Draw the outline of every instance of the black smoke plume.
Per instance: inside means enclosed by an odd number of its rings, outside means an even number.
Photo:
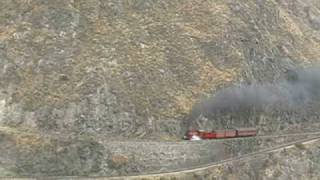
[[[320,98],[320,68],[309,68],[297,70],[287,70],[287,78],[273,83],[255,83],[248,85],[240,85],[220,90],[221,91],[216,92],[214,96],[205,100],[194,106],[191,116],[191,120],[197,118],[201,115],[207,117],[215,116],[216,114],[239,113],[261,112],[272,109],[287,111],[299,108],[303,108],[319,104]]]

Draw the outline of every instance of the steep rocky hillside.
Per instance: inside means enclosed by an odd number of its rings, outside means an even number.
[[[307,144],[297,144],[288,148],[262,155],[260,155],[248,160],[244,160],[231,163],[226,163],[222,165],[218,165],[214,167],[191,171],[161,175],[139,176],[128,178],[112,178],[112,180],[120,180],[124,179],[131,180],[136,180],[140,179],[149,180],[191,180],[195,179],[208,180],[214,179],[215,180],[284,180],[292,179],[299,180],[318,180],[320,175],[318,170],[319,168],[319,150],[320,146],[319,141]]]
[[[55,1],[33,0],[5,0],[0,2],[0,123],[13,127],[27,127],[48,133],[79,134],[87,133],[110,136],[143,137],[148,135],[163,136],[179,134],[182,127],[181,123],[190,112],[194,103],[222,88],[242,82],[272,82],[282,77],[288,69],[310,65],[320,60],[320,4],[318,0],[259,0],[239,1],[225,0],[209,1],[175,0],[165,1],[143,0],[121,1],[105,0],[59,0]]]
[[[197,103],[212,96],[221,92],[226,88],[241,84],[248,86],[258,84],[276,84],[291,78],[295,79],[295,70],[313,66],[320,63],[320,0],[172,0],[0,0],[0,176],[41,174],[42,175],[84,175],[100,173],[102,175],[133,172],[140,172],[141,168],[130,160],[138,157],[129,150],[137,146],[136,141],[154,141],[153,148],[160,147],[157,156],[150,150],[150,156],[159,157],[167,157],[162,159],[179,166],[170,160],[180,158],[183,150],[195,148],[187,143],[183,146],[176,146],[175,142],[188,127],[222,128],[236,126],[257,126],[261,133],[274,133],[280,131],[301,132],[307,129],[320,127],[319,116],[319,104],[304,104],[288,111],[275,106],[257,114],[251,112],[230,112],[202,114],[197,112]],[[304,157],[311,158],[318,156],[319,148],[313,148],[311,154],[307,150]],[[269,170],[270,177],[281,176],[281,172],[274,169]],[[275,165],[279,168],[284,161],[280,155],[278,164],[266,163],[266,167]],[[139,162],[159,162],[151,158],[142,157]],[[317,159],[304,173],[317,167]],[[111,138],[114,142],[127,140],[124,144],[108,143]],[[163,140],[170,140],[169,147],[163,144]],[[138,155],[143,156],[149,149],[142,145],[146,149]],[[190,155],[190,159],[196,162],[198,157]],[[109,151],[117,152],[121,155],[115,156]],[[293,159],[299,155],[293,154]]]
[[[314,137],[314,135],[282,136],[277,138],[271,137],[249,138],[209,141],[181,141],[177,142],[169,141],[145,141],[140,140],[122,141],[98,140],[94,137],[83,135],[75,137],[54,138],[47,136],[40,136],[35,132],[29,130],[4,127],[0,127],[0,177],[27,177],[31,176],[39,178],[45,176],[74,176],[80,176],[101,177],[139,175],[154,173],[163,173],[188,169],[194,169],[199,166],[204,167],[209,164],[227,159],[239,157],[251,153],[279,146],[285,143],[297,142],[299,140]]]

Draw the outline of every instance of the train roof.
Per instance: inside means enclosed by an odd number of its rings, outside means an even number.
[[[250,127],[248,128],[235,128],[236,130],[241,131],[257,131],[257,128]]]
[[[216,129],[218,130],[213,130],[213,132],[220,132],[231,131],[235,131],[237,129]]]

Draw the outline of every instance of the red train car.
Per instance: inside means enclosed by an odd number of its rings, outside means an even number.
[[[257,129],[255,128],[237,128],[235,129],[218,130],[214,130],[210,132],[208,132],[200,130],[195,130],[195,129],[187,131],[184,137],[184,139],[191,140],[211,139],[213,139],[230,138],[243,137],[256,136],[257,134]]]
[[[211,139],[216,138],[216,135],[215,134],[211,132],[199,131],[199,137],[202,139]]]
[[[257,129],[255,128],[237,128],[237,137],[243,137],[252,136],[256,136],[257,134]]]
[[[229,138],[236,137],[236,130],[232,129],[229,129],[225,130],[215,130],[211,132],[215,133],[217,139],[218,138]]]

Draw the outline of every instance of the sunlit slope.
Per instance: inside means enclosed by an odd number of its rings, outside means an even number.
[[[260,81],[271,82],[281,77],[289,69],[317,62],[320,56],[320,5],[318,0],[268,0],[264,1],[246,0],[236,1],[228,0],[186,1],[178,0],[162,1],[144,0],[122,1],[77,0],[59,1],[26,0],[22,1],[7,0],[0,3],[0,123],[14,127],[21,126],[35,128],[47,133],[54,132],[82,134],[86,133],[136,137],[141,137],[149,134],[160,135],[170,135],[180,133],[182,119],[190,112],[194,103],[217,90],[235,83]]]

